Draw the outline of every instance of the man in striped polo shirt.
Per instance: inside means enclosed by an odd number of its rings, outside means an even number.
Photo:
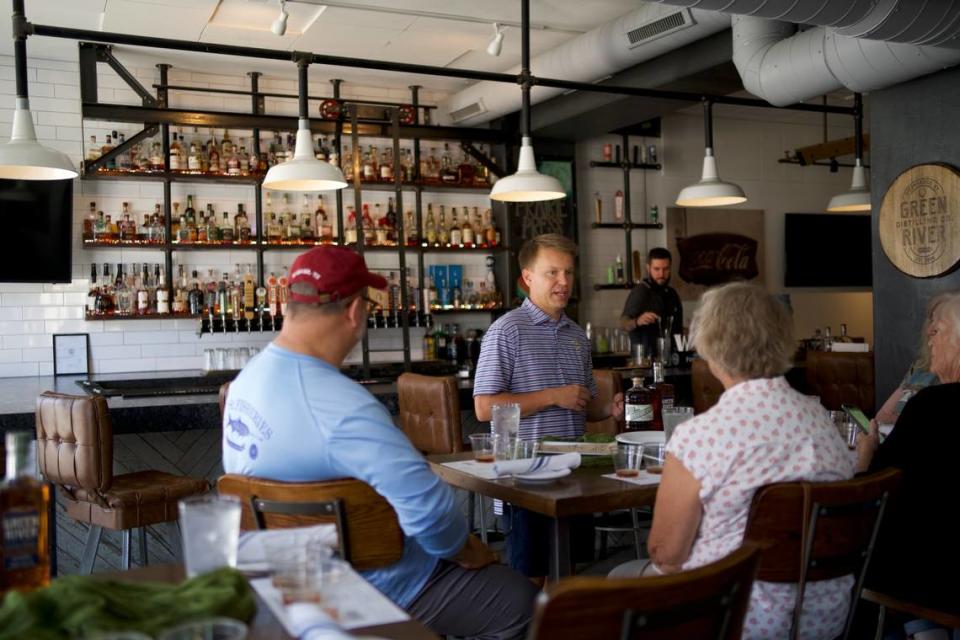
[[[591,344],[584,331],[563,312],[574,287],[574,263],[578,249],[571,240],[556,234],[545,234],[526,241],[518,256],[524,282],[531,293],[519,308],[512,310],[493,323],[484,335],[474,383],[475,412],[479,421],[490,421],[492,407],[497,404],[518,403],[521,409],[519,437],[530,440],[549,435],[564,436],[583,435],[587,418],[600,419],[604,415],[590,416],[586,413],[589,401],[598,394],[592,373]],[[546,575],[546,546],[543,542],[548,534],[546,518],[519,509],[509,507],[505,514],[509,519],[508,557],[513,568],[530,576]],[[614,399],[613,415],[623,415],[622,394]]]

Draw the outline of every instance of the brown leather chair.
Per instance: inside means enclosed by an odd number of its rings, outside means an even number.
[[[80,569],[81,574],[92,573],[103,528],[122,531],[122,567],[127,570],[130,565],[130,532],[137,528],[142,564],[147,563],[145,526],[178,520],[178,500],[207,492],[211,486],[205,479],[181,476],[153,470],[141,471],[113,476],[113,432],[106,400],[101,396],[89,397],[45,392],[37,398],[36,418],[37,454],[40,471],[65,497],[67,517],[90,525]]]
[[[593,411],[602,412],[605,417],[596,421],[587,421],[586,426],[586,432],[614,435],[618,432],[618,421],[609,413],[613,397],[622,391],[621,375],[616,371],[604,369],[593,369],[593,375],[598,391],[598,395],[590,401],[587,410],[588,415]]]
[[[844,403],[856,405],[869,415],[873,415],[875,408],[874,361],[872,352],[860,353],[811,351],[807,353],[806,366],[806,374],[807,392],[820,397],[821,404],[831,410],[839,410]]]
[[[337,527],[341,556],[359,570],[368,570],[386,566],[399,561],[403,552],[403,534],[393,507],[367,484],[355,479],[341,479],[318,482],[282,482],[232,474],[219,477],[217,487],[220,494],[238,496],[242,503],[241,530],[271,529],[312,525],[322,523],[334,523]]]
[[[698,414],[705,412],[715,404],[724,391],[722,383],[712,374],[705,360],[699,358],[692,361],[691,369],[691,381],[694,411]]]
[[[838,482],[797,482],[772,484],[759,489],[753,497],[744,540],[759,544],[763,548],[757,579],[761,581],[798,584],[798,595],[794,610],[790,639],[796,638],[806,582],[830,579],[852,574],[857,577],[843,638],[848,637],[856,606],[888,499],[899,484],[902,474],[898,469],[891,468],[876,473]]]
[[[464,448],[461,427],[459,392],[456,378],[452,376],[430,376],[411,373],[402,373],[397,380],[400,426],[415,448],[427,455],[462,452]]]
[[[219,388],[218,398],[221,420],[222,421],[227,400],[228,396],[229,388],[231,384],[230,382],[226,382]]]
[[[721,640],[739,639],[759,558],[759,551],[754,545],[746,544],[721,560],[699,568],[677,574],[636,579],[610,579],[590,577],[572,577],[548,586],[538,599],[529,636],[530,640],[606,640],[612,638],[632,640],[683,638],[715,638]]]

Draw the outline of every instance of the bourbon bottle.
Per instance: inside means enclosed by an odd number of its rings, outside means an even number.
[[[631,431],[654,430],[653,392],[643,385],[643,377],[633,377],[633,386],[625,393],[625,416],[626,420],[625,431]]]
[[[653,362],[653,383],[652,387],[653,425],[652,429],[661,431],[664,429],[663,418],[663,410],[668,409],[673,407],[675,394],[673,385],[664,381],[663,363],[659,362]]]
[[[50,581],[50,560],[48,540],[48,521],[50,497],[49,487],[40,481],[36,469],[35,445],[32,432],[7,432],[5,439],[6,463],[6,479],[0,487],[0,596],[11,589],[30,590],[48,585]]]

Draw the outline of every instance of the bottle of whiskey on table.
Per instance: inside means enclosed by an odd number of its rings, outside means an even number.
[[[48,585],[50,581],[50,560],[48,540],[48,523],[50,494],[49,487],[38,479],[34,437],[31,432],[7,432],[5,439],[6,469],[5,479],[0,488],[0,596],[13,589],[22,590],[34,589]]]
[[[663,415],[663,410],[673,408],[675,393],[673,384],[664,382],[664,377],[663,364],[660,362],[653,362],[653,398],[652,402],[653,408],[653,424],[652,429],[657,430],[664,430]]]
[[[633,386],[625,393],[625,417],[626,421],[625,430],[630,431],[653,430],[654,426],[653,394],[650,389],[644,386],[642,377],[633,377]]]

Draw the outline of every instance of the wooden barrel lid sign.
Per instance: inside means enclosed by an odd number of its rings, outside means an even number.
[[[937,164],[924,164],[910,168],[897,177],[884,196],[879,215],[879,233],[882,247],[889,260],[902,272],[917,277],[935,277],[950,271],[960,260],[960,172],[952,166]]]

